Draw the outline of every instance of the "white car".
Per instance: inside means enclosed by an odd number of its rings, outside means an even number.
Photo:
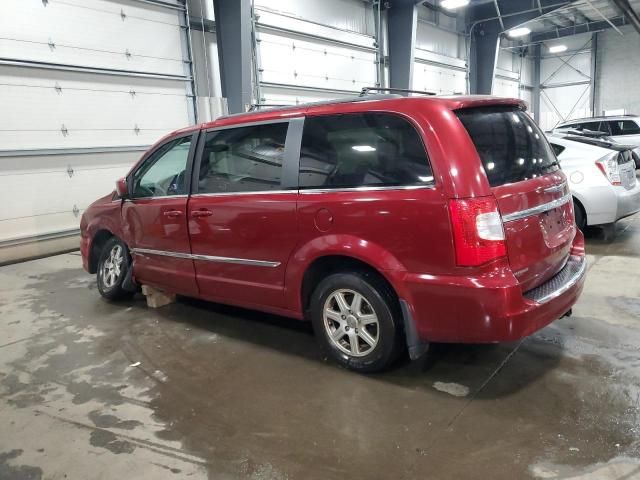
[[[630,115],[598,117],[571,120],[560,123],[553,129],[553,133],[567,133],[568,131],[581,132],[602,132],[610,139],[615,142],[640,147],[640,116]]]
[[[574,199],[576,223],[583,230],[586,226],[612,224],[620,219],[640,211],[640,182],[636,180],[635,167],[630,151],[621,152],[549,135],[548,139],[555,152],[561,167],[568,179],[570,189]]]

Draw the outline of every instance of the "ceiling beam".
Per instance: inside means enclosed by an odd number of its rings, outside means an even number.
[[[610,28],[612,22],[616,27],[620,27],[628,23],[625,19],[625,17],[619,17],[610,19],[610,22],[604,21],[598,21],[567,27],[558,27],[552,31],[531,34],[531,42],[534,43],[584,33],[606,30]]]
[[[637,31],[640,33],[640,17],[631,6],[628,0],[611,0],[621,11]]]

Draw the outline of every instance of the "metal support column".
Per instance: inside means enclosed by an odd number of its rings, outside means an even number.
[[[470,57],[469,59],[470,67],[469,71],[470,91],[471,94],[491,94],[497,57],[499,52],[500,32],[496,24],[485,24],[483,28],[478,28],[471,39]]]
[[[417,26],[417,7],[415,1],[395,1],[387,11],[388,41],[389,63],[389,81],[391,88],[408,89],[413,89],[413,71],[415,46]]]
[[[542,52],[541,44],[538,44],[533,47],[533,79],[532,106],[531,106],[535,120],[539,125],[541,121],[540,114],[541,85],[541,50]]]
[[[251,0],[213,0],[216,23],[216,31],[222,90],[222,94],[227,100],[230,113],[237,113],[246,111],[252,102],[252,33]]]
[[[590,100],[591,110],[591,114],[594,116],[598,115],[599,110],[600,110],[598,105],[599,101],[599,96],[597,91],[598,87],[597,78],[597,60],[598,38],[598,32],[592,34],[591,47],[591,67],[590,90],[591,96]]]

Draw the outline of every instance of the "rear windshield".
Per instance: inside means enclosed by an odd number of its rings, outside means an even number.
[[[526,113],[514,107],[497,106],[465,109],[456,112],[469,134],[480,157],[491,187],[527,180],[558,170],[559,165],[555,155],[540,129]]]

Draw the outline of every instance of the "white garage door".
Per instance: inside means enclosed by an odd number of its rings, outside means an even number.
[[[176,2],[164,2],[169,6],[160,6],[136,0],[3,0],[0,4],[0,62],[0,190],[3,200],[0,204],[0,262],[4,260],[2,248],[21,242],[77,231],[80,213],[96,198],[112,190],[114,180],[125,173],[146,147],[168,132],[192,123],[189,64],[185,62],[184,13]]]
[[[354,0],[329,0],[325,2],[304,2],[284,1],[278,3],[278,10],[274,10],[268,1],[256,0],[259,77],[262,103],[277,104],[293,104],[352,95],[365,87],[376,86],[376,71],[373,26],[373,13],[369,4]]]

